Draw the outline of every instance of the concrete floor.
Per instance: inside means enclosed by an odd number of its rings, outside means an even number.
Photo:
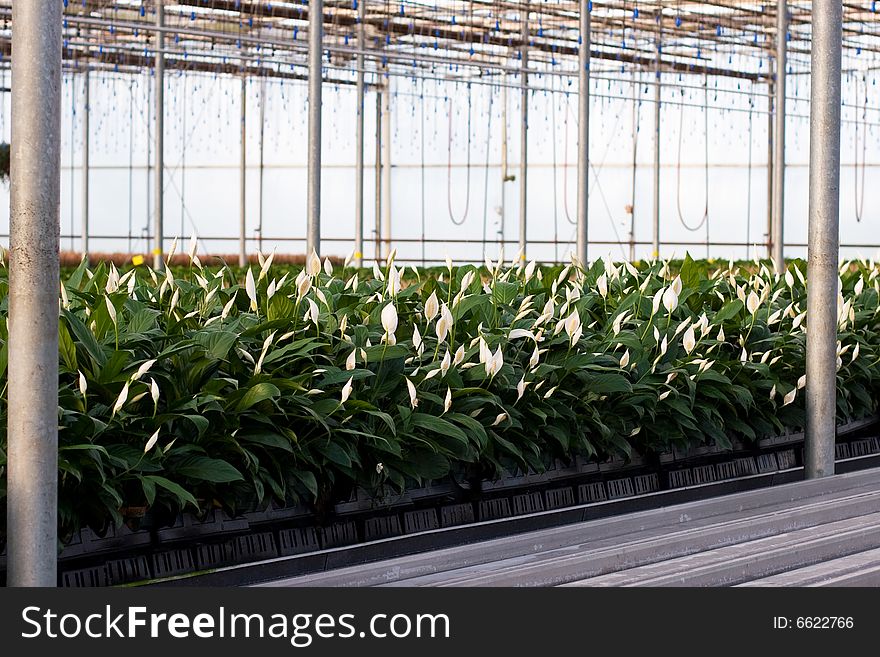
[[[880,586],[880,469],[870,469],[820,480],[805,481],[582,523],[266,583],[261,586],[826,586]]]

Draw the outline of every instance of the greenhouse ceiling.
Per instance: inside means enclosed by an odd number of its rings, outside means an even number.
[[[523,48],[526,43],[530,73],[576,77],[579,39],[579,1],[477,0],[473,1],[363,0],[325,0],[323,9],[325,80],[344,83],[353,82],[358,53],[365,56],[365,73],[465,79],[481,76],[519,75]],[[658,65],[663,70],[764,80],[771,75],[776,36],[776,4],[751,1],[690,2],[597,0],[591,3],[591,50],[593,71],[655,70]],[[288,78],[307,78],[309,2],[305,0],[165,0],[165,54],[168,68]],[[155,56],[156,0],[65,0],[64,55],[67,65],[130,71],[151,66]],[[844,3],[843,37],[844,69],[873,66],[880,47],[880,20],[874,0]],[[808,72],[811,28],[811,2],[789,2],[788,72],[797,74]],[[0,49],[6,59],[11,49],[11,0],[0,0]],[[363,43],[359,41],[361,19],[364,27]]]

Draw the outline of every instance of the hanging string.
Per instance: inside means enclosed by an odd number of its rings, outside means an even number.
[[[564,215],[569,224],[573,225],[577,225],[577,220],[571,216],[568,203],[568,181],[569,161],[568,156],[569,128],[570,102],[568,94],[566,94],[564,129],[564,151],[563,174],[563,205]]]
[[[551,125],[552,137],[551,141],[552,145],[552,172],[553,194],[553,221],[554,239],[553,243],[554,249],[554,263],[559,261],[558,251],[559,241],[558,208],[557,160],[556,135],[557,131],[556,126],[556,110],[551,101]]]
[[[425,81],[422,79],[421,100],[420,106],[421,108],[420,116],[421,120],[420,137],[421,145],[420,161],[421,191],[421,263],[424,268],[426,264],[426,198],[425,165],[425,110],[424,89]]]
[[[679,221],[685,229],[691,232],[698,232],[708,221],[708,211],[709,194],[708,186],[709,178],[708,155],[708,83],[704,87],[704,105],[703,109],[704,123],[704,188],[705,202],[702,217],[696,225],[690,225],[685,221],[681,208],[681,154],[683,138],[684,118],[684,110],[680,107],[680,124],[678,146],[678,159],[676,168],[677,176],[677,209]]]
[[[854,194],[855,216],[858,224],[862,221],[864,207],[865,189],[866,156],[867,138],[867,128],[866,121],[868,93],[866,76],[863,73],[863,82],[865,86],[864,103],[862,110],[861,125],[862,123],[862,138],[861,174],[859,172],[859,136],[860,132],[859,127],[860,122],[857,117],[854,123],[855,134],[854,149]],[[856,84],[856,91],[858,94],[858,81]],[[861,186],[859,183],[859,178],[861,176]]]
[[[630,250],[629,257],[630,261],[635,260],[635,215],[637,172],[637,162],[639,126],[639,112],[641,104],[641,99],[636,97],[641,84],[640,77],[634,69],[633,74],[633,113],[632,136],[632,168],[631,191],[631,203],[629,207],[630,221]]]
[[[466,221],[469,211],[471,172],[471,138],[472,96],[471,85],[469,82],[467,86],[468,91],[467,96],[468,115],[467,128],[467,153],[466,170],[467,174],[466,185],[466,195],[464,211],[460,219],[456,219],[452,207],[452,187],[451,183],[452,175],[452,125],[453,121],[452,102],[450,98],[449,118],[448,141],[447,184],[447,200],[449,217],[453,224],[460,227]]]
[[[751,209],[752,181],[752,176],[753,126],[754,90],[754,85],[750,86],[748,124],[748,155],[747,178],[747,202],[746,225],[746,247],[748,252],[751,237]]]
[[[485,168],[484,179],[484,196],[483,219],[482,244],[483,254],[483,259],[486,260],[487,236],[488,214],[489,182],[490,156],[491,135],[493,101],[494,87],[490,87],[489,90],[487,131]]]

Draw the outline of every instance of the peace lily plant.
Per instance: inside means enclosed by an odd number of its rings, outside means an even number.
[[[61,524],[64,531],[122,521],[125,507],[143,505],[172,514],[219,504],[233,511],[277,501],[329,504],[355,487],[403,489],[441,478],[491,478],[519,471],[542,471],[557,459],[621,457],[709,443],[727,447],[733,437],[747,441],[803,425],[806,286],[801,264],[792,264],[780,277],[759,262],[747,268],[710,266],[687,259],[674,270],[670,262],[576,265],[546,269],[520,259],[429,272],[397,267],[393,253],[368,274],[309,255],[304,269],[284,272],[261,254],[259,270],[207,269],[191,249],[190,266],[177,273],[138,267],[122,273],[112,266],[78,267],[60,287],[59,467]],[[838,417],[858,418],[875,411],[878,397],[878,268],[871,262],[850,262],[840,268],[838,356]],[[0,373],[6,390],[6,321],[0,323]],[[8,284],[0,276],[0,308],[6,312]],[[5,434],[0,439],[0,470],[5,464]]]

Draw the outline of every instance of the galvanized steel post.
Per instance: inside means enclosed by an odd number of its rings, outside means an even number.
[[[82,137],[83,141],[82,150],[82,206],[81,229],[81,249],[83,257],[88,261],[89,245],[89,198],[90,166],[89,162],[90,150],[90,76],[87,62],[83,77],[83,110]]]
[[[164,233],[164,29],[164,0],[157,0],[156,7],[156,26],[155,81],[156,90],[155,99],[156,128],[155,141],[155,173],[154,246],[153,252],[154,258],[154,269],[159,270],[163,269]]]
[[[588,260],[589,157],[589,123],[591,38],[590,0],[580,0],[580,46],[578,56],[579,69],[578,84],[578,177],[577,186],[578,192],[576,242],[576,258],[585,267]]]
[[[309,78],[308,107],[308,169],[307,212],[307,240],[306,249],[307,255],[314,251],[320,253],[321,182],[322,74],[323,39],[323,0],[311,0],[309,7],[309,40],[308,63]]]
[[[55,586],[57,582],[57,513],[58,371],[60,206],[60,100],[62,37],[62,6],[61,2],[15,2],[12,15],[11,180],[9,273],[7,538],[9,586]]]
[[[784,271],[784,199],[785,165],[786,84],[787,66],[787,6],[785,0],[778,0],[776,29],[777,33],[776,50],[775,103],[775,135],[774,146],[775,150],[773,176],[774,192],[773,198],[774,206],[773,217],[772,256],[777,273]]]
[[[527,245],[527,181],[528,141],[528,103],[529,99],[528,78],[528,48],[529,42],[528,9],[522,17],[521,76],[521,107],[520,162],[520,189],[519,238],[519,258],[525,261]]]
[[[806,406],[805,469],[807,478],[817,478],[833,474],[835,465],[837,339],[839,231],[840,130],[842,21],[842,4],[836,0],[814,0],[812,16],[810,135],[809,203],[807,282]]]
[[[363,52],[366,48],[365,29],[365,10],[366,0],[359,0],[358,13],[358,44],[356,90],[357,103],[356,124],[356,153],[355,176],[355,235],[354,258],[355,266],[363,267],[364,194],[364,152],[365,120],[364,116],[365,104],[365,58]]]
[[[247,79],[245,73],[242,71],[240,100],[241,104],[240,131],[240,189],[239,266],[243,267],[247,265],[246,232],[246,165],[247,161],[246,154],[246,119],[247,97]]]

